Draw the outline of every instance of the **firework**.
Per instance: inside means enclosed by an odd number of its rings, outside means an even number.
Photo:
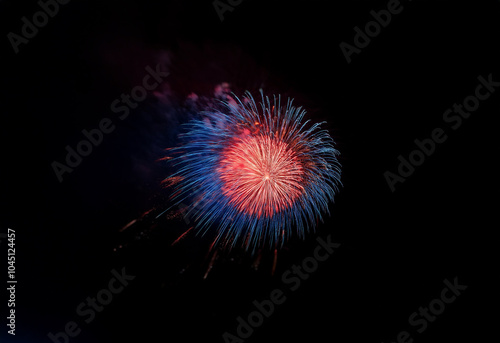
[[[332,201],[340,183],[340,165],[337,159],[338,153],[328,132],[320,127],[322,123],[313,124],[308,121],[303,122],[305,110],[293,106],[293,100],[288,99],[282,108],[280,96],[274,96],[272,101],[261,93],[261,102],[257,103],[248,91],[242,99],[235,97],[223,102],[223,108],[201,112],[201,118],[187,123],[187,133],[182,136],[184,143],[173,151],[177,154],[172,160],[178,171],[167,180],[175,180],[172,199],[175,204],[188,203],[187,215],[194,219],[196,231],[203,234],[210,230],[215,230],[214,246],[220,244],[230,247],[240,244],[251,251],[266,245],[272,248],[282,245],[284,241],[294,234],[303,238],[307,232],[313,230],[324,213],[328,213],[328,203]]]

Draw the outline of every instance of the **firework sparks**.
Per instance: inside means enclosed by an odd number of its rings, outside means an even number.
[[[281,107],[281,97],[275,97],[273,102],[262,94],[262,101],[257,104],[249,92],[243,99],[231,98],[225,102],[224,110],[211,110],[202,113],[203,119],[194,120],[187,124],[188,131],[183,137],[185,144],[173,150],[179,155],[172,159],[179,171],[170,177],[175,179],[172,200],[178,204],[186,200],[193,204],[188,210],[190,217],[195,219],[197,232],[204,233],[208,230],[216,230],[214,244],[232,247],[240,242],[242,246],[253,251],[267,244],[274,249],[294,233],[301,237],[308,231],[313,229],[324,213],[328,213],[328,203],[332,201],[340,183],[340,165],[337,160],[338,152],[334,147],[334,142],[326,130],[322,130],[319,124],[303,122],[305,111],[292,105],[292,100],[288,100],[285,106]]]
[[[292,206],[295,200],[305,191],[301,185],[302,177],[302,168],[293,150],[288,147],[284,142],[260,134],[254,137],[237,138],[229,148],[222,153],[221,167],[217,171],[224,185],[222,193],[230,199],[230,203],[239,211],[251,215],[272,217],[276,213]]]

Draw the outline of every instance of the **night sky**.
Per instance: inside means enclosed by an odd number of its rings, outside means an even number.
[[[495,244],[497,189],[494,185],[498,143],[493,120],[500,110],[499,30],[500,1],[466,4],[449,1],[300,1],[220,0],[220,18],[212,1],[129,0],[73,1],[60,5],[31,38],[23,37],[23,16],[30,22],[41,7],[36,1],[0,0],[0,28],[3,36],[0,53],[1,206],[0,215],[0,283],[7,289],[8,229],[15,230],[15,336],[8,333],[9,293],[4,291],[0,303],[0,342],[51,343],[50,334],[62,343],[65,329],[74,335],[67,342],[291,342],[427,342],[480,341],[490,338],[495,323],[487,308],[496,308],[493,259]],[[302,240],[293,238],[278,253],[276,269],[272,275],[273,253],[264,249],[257,269],[254,258],[239,249],[219,254],[208,274],[210,237],[187,236],[173,247],[171,243],[194,223],[174,209],[156,220],[155,215],[168,208],[169,191],[160,184],[173,170],[161,160],[166,149],[178,145],[182,126],[196,114],[187,97],[213,97],[215,87],[226,81],[238,96],[247,90],[291,97],[308,111],[307,118],[325,123],[339,150],[343,185],[324,222]],[[110,132],[60,180],[52,168],[55,160],[65,165],[67,146],[75,148],[85,137],[81,130],[91,131],[103,124]],[[339,244],[328,258],[296,284],[283,282],[283,275],[313,256],[319,240],[328,240]],[[248,315],[257,310],[254,301],[268,303],[275,289],[283,297],[247,338],[238,338],[238,316],[248,321]],[[139,85],[151,71],[169,73],[148,90],[143,100],[119,113],[111,105]],[[372,37],[362,38],[375,16],[392,11],[390,22],[370,26]],[[99,295],[110,302],[94,310],[86,301]],[[440,313],[427,319],[418,312],[430,306]],[[388,171],[400,181],[389,186]],[[121,229],[135,218],[139,220],[127,229]],[[462,286],[444,292],[454,283]]]

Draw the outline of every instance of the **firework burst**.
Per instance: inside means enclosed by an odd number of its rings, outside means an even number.
[[[338,152],[334,147],[334,142],[326,130],[320,128],[321,123],[312,124],[308,121],[303,122],[305,111],[292,105],[290,98],[282,108],[280,96],[274,96],[272,101],[261,93],[261,100],[258,104],[248,91],[242,99],[235,97],[224,102],[221,109],[206,111],[201,113],[202,118],[187,123],[187,133],[182,136],[186,143],[172,150],[177,154],[172,160],[178,171],[167,180],[174,180],[172,200],[175,204],[190,203],[187,214],[196,221],[195,229],[202,234],[215,229],[214,245],[222,245],[230,248],[239,244],[252,251],[265,245],[274,248],[282,245],[284,241],[294,234],[303,238],[306,232],[313,230],[324,213],[328,213],[328,203],[332,201],[340,183],[340,165],[337,160]]]

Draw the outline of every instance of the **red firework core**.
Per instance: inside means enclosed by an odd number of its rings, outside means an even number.
[[[271,217],[276,213],[290,207],[302,193],[304,188],[301,184],[303,180],[303,169],[296,152],[289,148],[288,144],[277,139],[266,136],[248,136],[237,138],[232,145],[223,152],[218,173],[224,185],[222,190],[223,194],[229,198],[230,203],[240,211],[248,214],[260,216],[264,215]]]

